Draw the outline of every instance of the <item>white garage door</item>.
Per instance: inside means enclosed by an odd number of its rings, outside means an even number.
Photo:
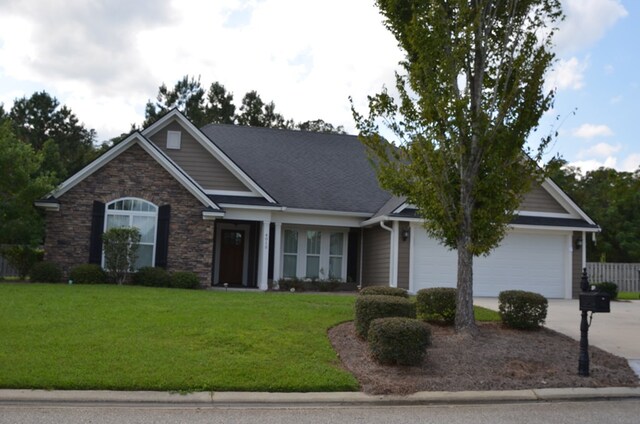
[[[538,292],[548,298],[563,298],[565,294],[565,263],[570,260],[566,252],[567,235],[525,233],[514,231],[508,234],[499,246],[487,257],[474,257],[474,296],[497,296],[500,291],[516,289]],[[414,243],[413,272],[414,290],[431,287],[455,287],[457,278],[457,251],[450,251],[428,236],[424,230],[417,229]]]

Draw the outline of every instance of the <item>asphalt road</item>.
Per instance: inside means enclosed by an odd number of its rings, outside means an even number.
[[[313,423],[370,424],[420,423],[475,424],[489,423],[493,424],[510,423],[599,424],[604,423],[637,424],[640,416],[640,399],[615,401],[534,403],[481,405],[398,406],[338,407],[311,407],[232,408],[153,406],[62,406],[40,405],[0,405],[0,424],[36,423],[40,424],[59,423],[73,424],[78,423],[106,424],[125,423],[147,424],[154,423],[217,423],[234,424],[239,423],[282,424],[293,423],[298,424]]]

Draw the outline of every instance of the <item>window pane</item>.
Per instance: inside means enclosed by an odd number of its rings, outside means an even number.
[[[319,278],[319,256],[307,256],[306,273],[306,277],[309,278]]]
[[[342,258],[340,257],[330,257],[329,262],[329,278],[332,279],[342,279]]]
[[[307,231],[307,254],[315,254],[320,255],[321,237],[321,233],[318,231]]]
[[[107,230],[113,228],[128,227],[129,225],[129,216],[127,215],[107,215],[107,224],[106,228]]]
[[[297,255],[284,255],[283,264],[283,278],[295,278],[297,270]]]
[[[152,260],[153,256],[153,245],[139,245],[137,252],[138,258],[136,261],[134,269],[138,269],[147,266],[153,266]]]
[[[332,233],[330,236],[330,255],[337,255],[341,256],[343,253],[343,233]]]
[[[298,245],[298,232],[294,230],[284,230],[284,253],[291,253],[296,254]]]
[[[133,216],[133,226],[139,229],[141,236],[140,243],[154,243],[155,227],[155,217],[139,216]]]

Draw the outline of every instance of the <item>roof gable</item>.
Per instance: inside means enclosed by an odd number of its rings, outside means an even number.
[[[203,189],[194,181],[168,157],[154,145],[138,132],[134,132],[123,141],[116,145],[72,176],[59,185],[54,191],[50,193],[49,197],[58,198],[89,176],[116,158],[131,147],[135,145],[139,146],[180,183],[207,208],[222,213],[221,208],[207,196]]]
[[[181,113],[177,109],[173,109],[142,132],[143,135],[152,139],[169,124],[175,122],[181,126],[186,132],[220,164],[232,175],[247,188],[252,195],[264,197],[271,203],[276,203],[275,199],[259,184],[253,179],[231,158],[198,129]],[[244,196],[248,193],[241,192]],[[213,193],[217,190],[210,190]]]

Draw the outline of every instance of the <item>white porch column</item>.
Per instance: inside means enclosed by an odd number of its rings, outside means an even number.
[[[416,235],[420,227],[414,222],[410,222],[410,237],[409,268],[409,292],[416,293],[414,277],[415,275],[414,271],[415,261],[415,245]]]
[[[268,269],[269,247],[269,231],[270,221],[261,221],[261,228],[259,244],[257,283],[260,290],[268,290]]]
[[[390,287],[398,287],[398,255],[399,221],[393,221],[392,226],[392,231],[390,234],[391,241],[390,250]]]
[[[274,231],[274,243],[273,252],[274,256],[273,269],[273,279],[274,283],[278,281],[281,277],[280,276],[281,240],[281,228],[282,224],[279,222],[275,222],[274,225],[275,226]]]

